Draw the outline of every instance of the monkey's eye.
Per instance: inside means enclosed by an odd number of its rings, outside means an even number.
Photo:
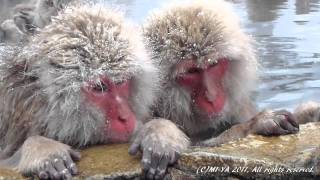
[[[99,82],[100,83],[96,83],[94,86],[93,84],[92,90],[96,92],[103,92],[107,91],[107,84],[106,86],[103,82]]]
[[[188,74],[197,74],[201,72],[201,69],[196,67],[193,67],[189,69],[185,72]]]

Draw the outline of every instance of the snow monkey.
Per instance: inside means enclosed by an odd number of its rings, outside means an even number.
[[[161,119],[155,119],[145,124],[144,128],[137,134],[129,150],[129,154],[136,154],[139,150],[143,152],[142,161],[143,170],[148,179],[161,179],[165,173],[167,165],[174,163],[180,153],[190,145],[217,145],[237,138],[244,137],[250,133],[266,135],[280,135],[298,132],[299,127],[291,113],[284,111],[265,110],[258,114],[251,98],[257,77],[256,73],[258,65],[252,45],[253,41],[241,30],[238,20],[223,2],[218,0],[212,1],[195,1],[171,6],[153,13],[148,19],[143,28],[143,32],[147,46],[151,51],[153,61],[159,66],[162,77],[161,93],[155,107],[155,115]]]
[[[7,59],[3,59],[0,68],[1,79],[0,90],[0,139],[1,157],[0,166],[13,168],[26,175],[34,175],[44,179],[68,179],[78,172],[73,161],[79,158],[79,154],[72,150],[70,146],[77,148],[97,144],[127,142],[143,119],[147,117],[154,98],[158,76],[157,70],[148,57],[139,33],[135,31],[135,27],[124,21],[121,15],[113,10],[104,8],[97,5],[80,5],[82,6],[69,7],[58,16],[26,45],[18,53],[6,55]]]

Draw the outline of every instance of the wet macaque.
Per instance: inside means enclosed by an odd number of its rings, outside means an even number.
[[[59,15],[24,47],[15,53],[9,54],[3,59],[0,68],[1,79],[0,92],[0,141],[1,155],[0,167],[7,167],[15,169],[27,176],[34,175],[44,179],[68,179],[78,172],[74,161],[79,159],[79,154],[70,147],[79,148],[96,144],[118,143],[127,142],[142,121],[149,117],[150,106],[153,104],[158,76],[157,70],[148,57],[138,31],[134,32],[137,28],[125,22],[120,14],[111,9],[96,6],[83,5],[68,8]]]
[[[163,74],[159,99],[154,107],[155,115],[161,118],[146,123],[133,142],[129,151],[132,155],[142,150],[142,164],[146,177],[150,179],[161,179],[165,173],[167,165],[174,163],[180,153],[190,145],[214,146],[225,142],[246,136],[251,133],[266,135],[280,135],[298,132],[299,127],[291,113],[284,111],[265,110],[258,114],[251,98],[257,77],[256,73],[258,65],[252,45],[252,41],[241,29],[237,18],[222,1],[211,1],[196,1],[174,5],[153,13],[148,19],[143,28],[146,45],[151,51],[153,60],[159,67]]]

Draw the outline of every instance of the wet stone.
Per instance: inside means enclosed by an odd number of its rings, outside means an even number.
[[[175,180],[184,179],[196,179],[200,177],[203,179],[213,179],[213,177],[218,177],[218,179],[240,179],[244,177],[248,177],[264,179],[283,179],[283,176],[297,177],[293,179],[311,179],[316,176],[320,176],[320,123],[313,123],[300,126],[300,133],[293,135],[289,135],[278,137],[267,137],[250,135],[249,137],[217,147],[205,148],[194,148],[182,155],[176,166],[170,169],[168,177]],[[82,159],[77,164],[81,173],[73,179],[138,179],[141,170],[140,163],[140,156],[133,157],[127,154],[129,145],[125,144],[116,145],[98,146],[86,149],[82,151]],[[0,170],[0,180],[5,179],[23,179],[19,174],[9,170]]]

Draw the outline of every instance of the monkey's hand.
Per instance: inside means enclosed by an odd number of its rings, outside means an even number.
[[[135,155],[138,151],[142,151],[142,158],[143,176],[148,179],[162,179],[166,172],[167,166],[172,164],[176,162],[181,152],[187,149],[189,145],[189,140],[185,134],[172,122],[168,120],[162,119],[154,119],[143,126],[138,132],[129,150],[130,155]]]
[[[225,131],[218,136],[207,140],[196,143],[197,146],[218,146],[222,144],[242,138],[246,137],[249,134],[256,134],[268,136],[272,136],[290,134],[297,133],[299,130],[299,126],[292,114],[290,112],[283,110],[279,111],[265,110],[256,115],[255,117],[250,120],[243,123],[237,124],[233,126],[229,129]]]
[[[294,116],[289,112],[284,110],[276,111],[269,110],[265,110],[256,115],[256,116],[246,123],[248,123],[248,127],[249,133],[258,134],[260,135],[271,136],[290,134],[294,134],[298,132],[299,130],[299,126]]]
[[[32,136],[27,139],[17,153],[21,153],[20,156],[20,161],[17,168],[23,175],[28,176],[36,176],[42,179],[52,179],[56,180],[65,179],[71,179],[72,175],[76,175],[78,172],[77,168],[73,160],[80,160],[80,153],[73,150],[67,145],[61,143],[41,136]]]

